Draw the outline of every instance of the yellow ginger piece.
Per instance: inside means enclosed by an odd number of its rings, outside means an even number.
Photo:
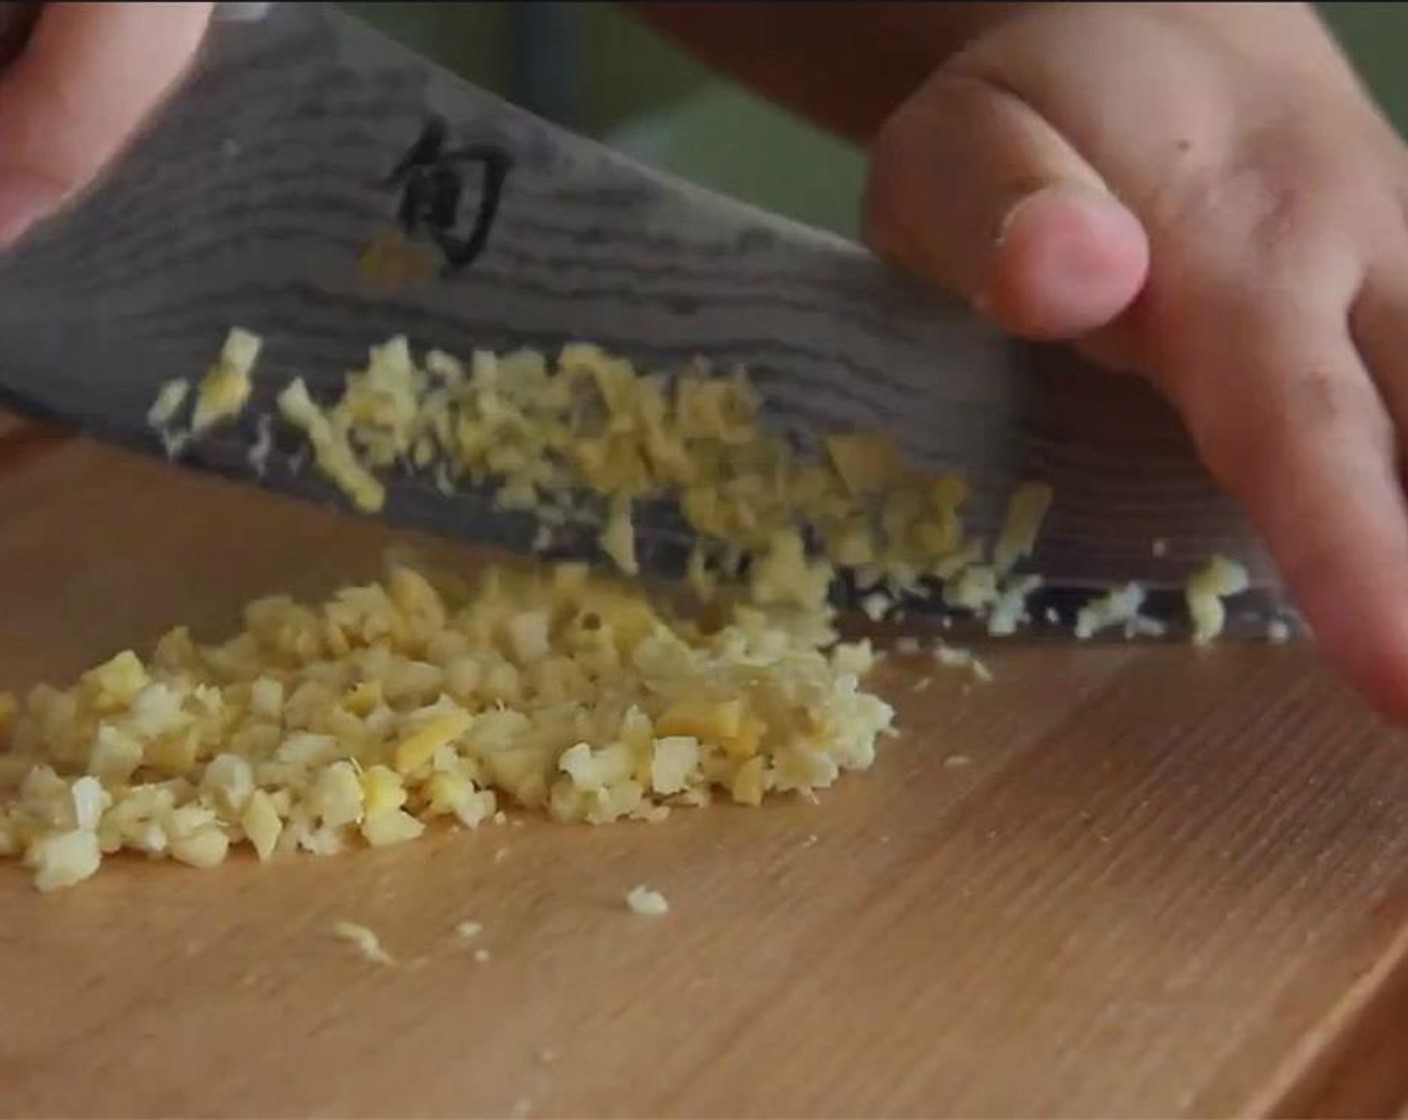
[[[1028,483],[1020,486],[1010,499],[1005,521],[993,551],[994,564],[999,571],[1006,572],[1018,562],[1031,556],[1043,522],[1053,502],[1053,492],[1050,486],[1043,483]]]
[[[366,817],[377,817],[397,811],[406,802],[407,793],[400,776],[384,765],[374,765],[361,774],[360,785]]]
[[[279,394],[278,404],[284,419],[305,431],[313,450],[316,464],[328,479],[340,487],[360,509],[370,512],[380,511],[385,501],[385,487],[362,463],[343,432],[339,431],[311,398],[303,381],[299,379],[293,382]]]
[[[826,450],[835,469],[849,492],[856,496],[883,490],[904,477],[902,458],[898,448],[885,436],[873,433],[849,433],[830,436],[825,442]]]
[[[198,435],[222,421],[237,417],[243,410],[253,389],[252,374],[260,353],[261,339],[249,332],[235,327],[228,334],[218,360],[203,378],[198,389],[191,424],[192,432]],[[154,411],[159,414],[170,402],[159,395]],[[163,389],[162,394],[170,393],[174,397],[176,390]],[[178,400],[171,411],[180,406]]]
[[[398,774],[405,776],[429,762],[436,752],[453,742],[468,729],[474,718],[469,712],[461,710],[430,720],[396,745],[394,756],[394,768]]]
[[[253,792],[240,818],[240,825],[261,861],[268,860],[276,849],[283,826],[283,821],[272,797],[265,791],[260,789]]]
[[[764,793],[764,762],[760,757],[749,758],[736,772],[732,783],[731,792],[734,800],[740,804],[756,806],[761,804]]]
[[[705,701],[689,698],[670,705],[658,718],[655,725],[657,732],[665,736],[683,736],[715,742],[728,741],[739,735],[743,727],[744,707],[741,700]]]

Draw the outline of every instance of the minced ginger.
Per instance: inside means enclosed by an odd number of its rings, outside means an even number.
[[[454,598],[411,567],[395,566],[383,582],[343,589],[318,606],[272,597],[248,605],[242,632],[220,644],[199,646],[184,628],[170,631],[147,659],[123,651],[64,690],[42,685],[32,690],[0,733],[0,853],[25,859],[42,890],[71,885],[97,872],[103,857],[125,849],[208,868],[223,862],[232,848],[247,847],[261,860],[296,851],[328,855],[356,845],[385,846],[413,840],[437,819],[476,829],[513,806],[566,822],[659,821],[677,806],[702,806],[717,796],[754,806],[769,796],[830,786],[843,771],[868,769],[894,713],[888,704],[860,688],[858,676],[873,660],[866,646],[818,644],[815,633],[793,630],[759,607],[737,604],[711,627],[670,613],[632,586],[592,576],[581,564],[537,571],[491,570],[470,594]]]

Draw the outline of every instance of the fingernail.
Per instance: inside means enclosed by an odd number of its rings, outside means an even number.
[[[1148,277],[1148,239],[1139,220],[1107,192],[1074,182],[1060,182],[1032,191],[1015,201],[1002,219],[997,244],[991,252],[988,279],[1005,324],[1026,336],[1066,340],[1080,338],[1114,321],[1135,299]]]
[[[25,170],[0,170],[0,248],[7,248],[25,234],[32,226],[58,209],[64,200],[65,192],[53,179]]]
[[[1051,181],[1028,191],[1016,200],[1004,214],[999,224],[994,241],[994,248],[1003,245],[1013,224],[1020,214],[1038,200],[1063,197],[1090,200],[1101,206],[1116,201],[1111,193],[1102,187],[1073,181]]]
[[[1018,215],[1035,199],[1041,196],[1047,188],[1041,188],[1032,191],[1020,197],[1003,215],[999,223],[993,242],[994,248],[1000,248],[1004,243],[1011,227]]]

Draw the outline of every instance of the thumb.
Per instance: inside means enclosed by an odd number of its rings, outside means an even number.
[[[90,182],[115,157],[186,70],[201,41],[214,4],[207,3],[51,3],[46,6],[24,52],[0,76],[0,246],[11,243],[28,228]]]
[[[935,73],[884,125],[873,147],[865,204],[865,238],[879,254],[957,293],[1012,332],[1035,339],[1073,339],[1107,325],[1129,306],[1144,285],[1149,265],[1149,241],[1137,218],[1112,195],[1099,174],[1029,105],[1009,90],[947,67]]]

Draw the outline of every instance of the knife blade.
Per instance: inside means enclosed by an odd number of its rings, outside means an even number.
[[[1067,351],[1018,342],[846,241],[677,180],[545,122],[441,70],[328,4],[274,5],[261,21],[216,23],[188,85],[100,184],[0,260],[0,396],[9,406],[138,453],[166,454],[146,415],[161,384],[200,374],[234,324],[265,339],[255,399],[245,421],[213,431],[187,449],[180,463],[309,501],[340,502],[291,444],[277,443],[259,471],[250,463],[254,413],[272,411],[272,395],[295,375],[328,401],[371,346],[397,334],[454,353],[591,341],[653,369],[679,369],[697,355],[750,370],[772,425],[806,448],[833,431],[885,431],[917,467],[960,472],[973,487],[965,521],[980,533],[996,532],[1010,491],[1029,477],[1050,482],[1056,498],[1032,564],[1047,580],[1033,606],[1066,613],[1096,590],[1136,578],[1151,589],[1149,612],[1180,627],[1182,581],[1213,551],[1247,563],[1254,586],[1231,623],[1256,630],[1288,606],[1274,568],[1239,513],[1213,487],[1172,411],[1144,382],[1091,370]],[[383,517],[392,523],[526,553],[535,533],[531,516],[498,509],[484,491],[446,495],[421,476],[392,479]],[[434,282],[398,287],[370,285],[360,265],[375,238],[397,228],[422,233],[430,222]],[[668,508],[645,508],[637,519],[640,562],[652,575],[680,572],[689,535]],[[594,529],[583,524],[559,544],[569,553],[597,558]],[[420,187],[449,186],[438,198],[409,192],[407,168],[421,169]]]

